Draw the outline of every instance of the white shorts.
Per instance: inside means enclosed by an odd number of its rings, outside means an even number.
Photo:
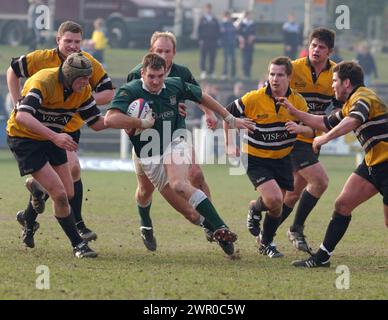
[[[163,155],[144,158],[138,158],[133,151],[133,158],[135,169],[136,175],[146,175],[153,185],[161,192],[165,186],[168,182],[167,171],[166,173],[165,164],[169,164],[173,163],[179,165],[181,164],[190,165],[192,164],[192,148],[187,142],[182,139],[178,138],[178,139],[173,140],[167,148]]]

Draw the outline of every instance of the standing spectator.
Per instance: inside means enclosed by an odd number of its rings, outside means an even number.
[[[292,60],[296,58],[297,54],[298,48],[302,43],[301,42],[301,29],[299,24],[295,20],[295,16],[293,13],[289,13],[288,16],[288,21],[284,23],[282,28],[283,30],[284,55],[290,57]]]
[[[251,70],[253,59],[254,46],[255,42],[256,29],[256,25],[254,21],[250,17],[250,11],[245,11],[241,20],[236,22],[236,26],[238,31],[239,37],[239,46],[241,50],[242,56],[242,60],[243,74],[246,79],[249,79],[251,76]]]
[[[104,51],[107,46],[108,41],[105,35],[104,30],[104,20],[101,18],[99,18],[94,21],[94,30],[91,39],[94,46],[93,57],[97,60],[102,64],[104,65]]]
[[[230,65],[231,75],[230,73],[231,78],[235,78],[236,74],[236,66],[235,51],[237,40],[237,31],[231,19],[231,14],[229,11],[225,11],[224,14],[220,29],[221,33],[222,44],[224,57],[224,63],[223,70],[222,79],[226,79],[228,76],[228,65]]]
[[[41,30],[37,24],[36,25],[36,20],[39,16],[38,12],[37,11],[37,7],[42,4],[42,0],[29,0],[29,6],[27,16],[28,37],[29,51],[33,51],[37,49],[38,46],[41,42],[41,33],[40,35]]]
[[[207,74],[214,78],[215,61],[217,50],[218,41],[220,37],[220,27],[217,18],[213,15],[212,10],[212,5],[209,3],[204,6],[204,13],[200,20],[198,30],[198,34],[200,53],[200,59],[201,79],[206,78]],[[208,57],[208,65],[206,65],[206,60]]]
[[[356,58],[357,61],[362,68],[364,73],[364,83],[367,88],[370,84],[372,74],[375,74],[374,75],[377,80],[378,76],[377,69],[373,55],[371,54],[369,50],[368,43],[364,42],[360,44]]]

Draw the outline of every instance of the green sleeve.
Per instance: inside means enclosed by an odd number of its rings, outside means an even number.
[[[191,84],[186,82],[182,82],[183,84],[183,95],[181,98],[182,100],[185,99],[193,101],[199,103],[201,103],[202,99],[202,91],[200,87],[196,85]]]
[[[134,81],[132,80],[140,79],[141,77],[141,72],[142,64],[140,64],[138,65],[130,71],[127,77],[127,82]]]
[[[118,109],[124,113],[127,113],[129,103],[133,101],[134,99],[130,91],[125,86],[120,87],[116,93],[108,108],[108,110],[113,109]]]
[[[197,86],[201,86],[199,84],[194,77],[189,69],[187,67],[187,80],[184,80],[187,82]]]

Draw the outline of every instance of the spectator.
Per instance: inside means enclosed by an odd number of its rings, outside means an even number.
[[[377,80],[378,76],[377,69],[373,55],[370,53],[368,43],[364,42],[360,44],[356,58],[356,60],[362,68],[364,73],[364,83],[367,88],[370,84],[372,74],[375,74],[374,75]]]
[[[28,38],[28,47],[29,51],[33,51],[37,49],[38,45],[42,43],[41,32],[41,30],[36,22],[37,18],[39,17],[40,13],[38,15],[37,8],[39,5],[43,5],[41,0],[29,0],[29,6],[27,16]]]
[[[93,54],[94,58],[104,65],[104,50],[106,49],[108,41],[105,35],[104,29],[104,25],[105,25],[103,18],[99,18],[94,21],[94,29],[91,40],[94,46],[94,50]]]
[[[301,36],[301,29],[299,24],[295,20],[295,16],[293,13],[289,13],[288,16],[288,21],[284,23],[282,28],[283,30],[284,55],[289,57],[293,60],[297,57],[298,47],[302,44],[301,41],[302,37]]]
[[[217,18],[213,15],[212,10],[212,5],[209,3],[204,6],[204,13],[200,20],[198,31],[198,36],[200,52],[200,64],[201,74],[200,78],[203,79],[208,75],[214,77],[215,64],[217,49],[218,41],[220,37],[220,27]],[[208,58],[208,64],[205,62]]]
[[[250,11],[245,11],[241,20],[236,21],[236,26],[238,31],[239,37],[239,46],[241,50],[242,56],[242,65],[244,78],[249,79],[251,76],[251,70],[253,59],[254,46],[255,42],[256,29],[256,25],[254,21],[250,17]]]
[[[220,29],[221,33],[221,37],[223,50],[224,63],[223,70],[222,79],[228,78],[228,67],[230,64],[230,78],[235,78],[236,74],[236,65],[235,50],[237,42],[237,31],[231,19],[231,14],[229,11],[225,11],[224,14]]]

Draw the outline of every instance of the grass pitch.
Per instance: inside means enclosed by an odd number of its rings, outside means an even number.
[[[276,240],[279,250],[285,254],[284,259],[272,259],[258,255],[256,243],[245,227],[248,201],[257,196],[246,176],[229,176],[227,166],[205,166],[204,171],[212,192],[215,206],[228,225],[240,235],[235,248],[239,250],[241,258],[236,260],[227,259],[218,246],[207,242],[201,229],[188,223],[155,192],[152,210],[155,232],[159,249],[154,253],[147,252],[139,235],[138,218],[134,201],[135,177],[133,173],[83,172],[84,194],[84,217],[88,226],[97,232],[99,239],[90,246],[99,253],[99,257],[93,260],[73,258],[70,245],[55,219],[49,201],[45,213],[38,217],[41,227],[35,237],[36,249],[25,249],[20,240],[20,228],[15,219],[15,213],[26,205],[27,197],[23,179],[19,177],[16,163],[9,152],[0,152],[0,174],[1,178],[0,203],[0,299],[249,299],[388,299],[388,260],[387,231],[383,222],[382,198],[377,196],[356,210],[347,233],[335,251],[330,269],[299,270],[291,266],[290,261],[307,256],[293,249],[285,234],[293,215],[279,229]],[[322,240],[333,209],[333,203],[341,188],[354,167],[354,157],[322,157],[322,161],[331,176],[329,188],[307,221],[306,232],[310,243],[316,250]],[[50,290],[40,290],[36,289],[36,268],[41,265],[48,266],[50,273]],[[346,265],[350,271],[349,290],[336,289],[337,265]]]

